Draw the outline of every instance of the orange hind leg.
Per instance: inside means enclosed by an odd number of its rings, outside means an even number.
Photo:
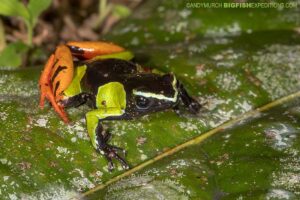
[[[70,49],[72,53],[72,55],[79,58],[80,59],[86,60],[94,58],[96,56],[108,54],[118,53],[126,50],[124,48],[119,46],[112,43],[103,42],[99,41],[92,42],[88,41],[75,42],[73,41],[74,42],[69,42],[66,44]]]
[[[48,60],[40,77],[39,83],[40,89],[40,108],[44,107],[45,98],[49,101],[54,109],[59,115],[63,120],[64,122],[68,123],[69,121],[67,115],[64,110],[62,106],[60,106],[57,102],[62,98],[61,93],[70,83],[73,77],[73,63],[72,56],[68,47],[62,45],[56,48],[55,54],[52,54]]]
[[[105,42],[90,42],[87,41],[83,42],[69,42],[65,45],[61,45],[57,47],[54,54],[52,54],[48,60],[40,77],[39,83],[40,89],[40,107],[43,108],[44,106],[45,98],[49,101],[54,109],[65,122],[69,122],[67,115],[64,110],[64,107],[58,103],[63,97],[63,92],[70,84],[72,82],[74,70],[73,61],[73,56],[83,60],[88,60],[100,55],[104,55],[117,53],[124,52],[124,48],[114,44]]]

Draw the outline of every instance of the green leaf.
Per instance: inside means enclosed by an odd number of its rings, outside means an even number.
[[[73,122],[65,125],[48,105],[43,111],[38,108],[39,96],[37,83],[42,68],[31,68],[11,70],[0,70],[0,177],[0,188],[3,199],[24,196],[28,199],[40,199],[45,196],[69,198],[74,195],[84,193],[87,199],[112,198],[126,198],[125,194],[132,199],[150,196],[153,199],[168,195],[172,199],[186,198],[197,199],[264,199],[281,194],[298,199],[300,190],[298,185],[299,117],[298,99],[300,86],[300,34],[293,30],[299,26],[299,9],[187,9],[185,1],[147,1],[106,36],[107,40],[124,46],[136,55],[135,60],[142,65],[155,68],[164,72],[173,72],[193,96],[204,105],[200,114],[195,117],[182,108],[180,116],[171,110],[153,114],[131,121],[113,121],[104,123],[114,135],[109,143],[127,149],[126,158],[133,170],[125,171],[117,164],[117,169],[111,173],[107,172],[107,161],[93,149],[86,132],[85,113],[90,109],[86,106],[66,110]],[[285,145],[278,148],[277,141]]]
[[[27,6],[30,14],[31,19],[31,23],[34,27],[40,14],[50,6],[51,2],[51,0],[30,0]]]
[[[16,42],[18,43],[12,43],[7,46],[6,47],[0,54],[0,69],[10,69],[15,68],[20,66],[22,61],[21,56],[28,48],[27,46],[20,42]]]
[[[0,15],[11,16],[18,16],[23,18],[24,20],[29,21],[30,17],[30,15],[27,9],[24,5],[23,3],[22,3],[18,0],[1,0],[0,7]]]
[[[274,102],[256,112],[251,113],[244,122],[240,120],[227,123],[224,127],[208,132],[194,139],[193,144],[182,150],[152,164],[125,179],[120,180],[114,184],[101,191],[90,194],[87,199],[95,199],[101,197],[104,199],[127,199],[123,197],[129,197],[133,200],[138,199],[143,195],[143,199],[158,199],[158,195],[161,199],[213,199],[217,197],[225,199],[299,199],[300,195],[300,182],[299,178],[300,168],[300,155],[299,151],[300,137],[300,111],[299,113],[300,91],[297,94],[284,99],[284,102]],[[209,134],[209,139],[204,137]],[[262,109],[266,112],[261,113]]]
[[[125,18],[127,17],[131,14],[131,10],[126,6],[124,6],[119,4],[115,4],[113,5],[113,9],[112,11],[114,16],[116,16],[121,18]]]

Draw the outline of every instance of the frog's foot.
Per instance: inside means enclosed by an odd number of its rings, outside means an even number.
[[[124,150],[119,148],[120,147],[113,146],[108,144],[103,147],[99,148],[101,152],[102,150],[103,152],[103,153],[106,158],[108,162],[108,167],[109,171],[111,171],[115,168],[113,163],[112,160],[113,159],[114,159],[118,160],[121,164],[124,170],[125,169],[129,169],[129,166],[125,160],[116,152],[121,151],[124,153]]]
[[[127,163],[124,158],[126,154],[126,151],[123,149],[119,147],[108,144],[109,139],[110,141],[111,135],[111,134],[107,132],[106,132],[104,136],[102,136],[102,140],[98,141],[99,146],[98,149],[99,152],[104,155],[108,162],[108,170],[111,171],[114,169],[114,165],[112,160],[115,159],[119,161],[124,169],[129,169],[129,165]],[[118,152],[122,152],[123,153],[123,157],[119,156]]]

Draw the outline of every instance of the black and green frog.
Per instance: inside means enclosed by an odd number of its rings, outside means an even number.
[[[178,109],[179,104],[185,106],[188,111],[194,114],[198,113],[201,106],[195,99],[190,96],[182,84],[172,73],[164,74],[153,73],[148,70],[145,71],[141,66],[131,61],[133,57],[132,53],[112,43],[98,42],[70,42],[65,45],[58,46],[53,56],[51,55],[44,69],[39,82],[41,93],[40,105],[42,108],[46,97],[49,100],[55,110],[65,122],[69,121],[63,108],[73,107],[77,107],[83,104],[88,104],[91,110],[85,114],[88,133],[91,139],[92,144],[97,151],[103,154],[108,161],[108,167],[111,171],[114,167],[112,159],[117,159],[121,164],[123,168],[127,169],[128,165],[124,158],[125,154],[123,149],[109,144],[111,136],[109,132],[103,129],[102,121],[109,120],[131,120],[146,115],[150,113],[162,111],[168,109]],[[80,60],[78,63],[73,61],[74,57]],[[124,153],[121,157],[120,152]]]

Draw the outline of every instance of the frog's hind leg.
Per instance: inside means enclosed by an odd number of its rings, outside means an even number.
[[[40,104],[39,102],[40,108],[44,108],[44,104],[46,97],[50,102],[54,101],[55,102],[53,93],[52,92],[49,80],[49,76],[54,64],[55,60],[54,54],[52,54],[45,65],[44,70],[43,70],[39,80],[40,94]]]
[[[126,59],[130,59],[134,56],[131,52],[127,51],[122,47],[112,43],[97,41],[96,42],[86,41],[76,42],[72,41],[74,42],[69,42],[66,44],[70,49],[72,53],[72,55],[76,57],[81,60],[94,60],[110,58],[117,58],[122,59],[122,58]]]
[[[40,93],[40,102],[39,104],[41,109],[43,109],[45,100],[46,99],[50,102],[55,111],[59,114],[66,123],[69,121],[66,114],[62,108],[62,107],[58,105],[53,94],[52,87],[50,82],[49,75],[52,69],[54,63],[54,59],[55,59],[54,55],[51,55],[46,64],[39,81]]]
[[[62,99],[62,93],[70,84],[73,78],[74,69],[72,55],[68,47],[64,45],[59,45],[56,49],[55,53],[51,55],[46,64],[42,73],[40,77],[39,84],[41,93],[40,98],[40,107],[43,108],[44,106],[45,99],[49,100],[49,101],[54,109],[66,123],[69,121],[65,112],[64,111],[62,106],[57,103]]]

